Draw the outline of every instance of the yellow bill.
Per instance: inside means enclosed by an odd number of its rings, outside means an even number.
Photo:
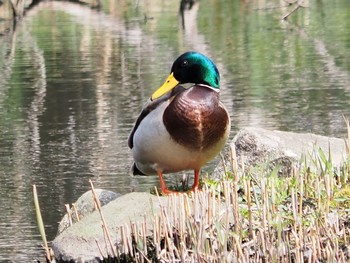
[[[179,84],[179,82],[174,76],[172,72],[168,77],[166,81],[165,81],[163,85],[154,92],[151,97],[151,100],[154,100],[162,96],[167,93]]]

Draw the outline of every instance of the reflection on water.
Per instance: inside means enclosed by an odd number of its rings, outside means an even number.
[[[154,89],[162,83],[169,72],[171,64],[178,54],[188,50],[196,50],[204,53],[216,61],[222,77],[222,99],[231,113],[234,131],[245,126],[257,126],[271,129],[310,132],[341,137],[346,133],[341,114],[349,116],[350,78],[349,50],[350,34],[342,29],[347,21],[345,14],[349,13],[349,4],[331,6],[324,1],[317,1],[317,8],[327,15],[322,17],[307,10],[299,13],[290,24],[280,24],[276,10],[256,10],[259,6],[253,1],[214,1],[204,0],[184,10],[182,18],[178,16],[179,3],[170,1],[152,4],[141,1],[120,6],[113,2],[103,5],[104,13],[65,3],[46,3],[31,11],[13,35],[0,39],[0,201],[0,261],[13,260],[18,262],[41,258],[40,239],[36,224],[32,198],[32,185],[37,184],[49,241],[55,236],[58,222],[64,212],[64,204],[73,202],[89,188],[88,179],[93,179],[95,186],[123,193],[134,191],[146,191],[158,183],[157,177],[129,177],[128,173],[131,157],[126,141],[130,130],[143,104]],[[329,17],[335,17],[334,12],[340,20],[323,22]],[[305,30],[291,25],[300,24]],[[205,168],[206,173],[212,170],[210,166]]]

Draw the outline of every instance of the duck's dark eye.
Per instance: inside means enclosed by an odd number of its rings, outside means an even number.
[[[183,60],[185,61],[182,61],[180,66],[182,67],[186,67],[189,63],[187,60]]]

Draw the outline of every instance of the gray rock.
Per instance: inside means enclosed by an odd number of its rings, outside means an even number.
[[[52,247],[55,257],[58,262],[62,261],[67,262],[98,262],[102,256],[98,248],[97,242],[101,248],[104,257],[107,257],[107,254],[111,255],[111,250],[106,251],[106,240],[103,233],[101,220],[99,212],[95,211],[68,228],[55,238],[52,243]],[[111,236],[112,241],[118,243],[120,240],[120,226],[126,225],[130,225],[130,222],[137,222],[145,219],[143,217],[149,218],[160,212],[160,202],[165,203],[166,197],[159,197],[146,193],[134,192],[122,196],[102,207],[102,212]]]
[[[75,205],[79,218],[80,219],[81,219],[87,215],[95,211],[95,206],[93,198],[92,191],[90,190],[85,193],[80,197],[78,199],[75,203]],[[101,206],[103,206],[107,204],[117,198],[121,196],[122,195],[111,191],[100,189],[95,189],[96,194],[99,199]],[[67,212],[59,224],[58,230],[58,234],[59,234],[69,227],[71,225],[68,214]],[[74,211],[73,209],[70,209],[70,213],[72,221],[72,223],[74,223],[78,221]]]
[[[280,173],[283,174],[289,173],[292,166],[299,164],[302,158],[305,158],[307,167],[314,168],[312,160],[318,152],[320,148],[329,159],[330,151],[332,163],[336,166],[341,165],[347,158],[345,141],[342,139],[317,135],[308,133],[298,133],[279,131],[272,131],[259,128],[248,127],[241,130],[233,139],[230,146],[235,148],[236,156],[236,160],[240,168],[244,164],[245,168],[261,165],[268,165],[272,169],[277,165],[281,165]],[[225,170],[224,166],[221,162],[216,168],[214,172],[214,177],[217,178],[223,175]],[[231,157],[230,150],[228,149],[224,153],[226,167],[231,165]]]

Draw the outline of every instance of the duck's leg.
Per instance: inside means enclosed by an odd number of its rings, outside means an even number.
[[[199,178],[200,170],[194,170],[194,181],[193,185],[191,189],[191,191],[196,191],[194,190],[198,189],[199,185]]]
[[[167,195],[171,194],[172,193],[178,193],[175,191],[169,190],[166,186],[163,176],[163,173],[161,171],[157,171],[157,172],[159,178],[161,189],[162,194]]]

